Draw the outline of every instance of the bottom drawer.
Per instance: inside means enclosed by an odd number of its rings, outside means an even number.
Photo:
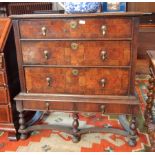
[[[3,87],[0,87],[0,105],[3,104],[7,104],[7,100],[8,102],[7,98],[8,94],[7,96],[7,89]]]
[[[0,105],[0,123],[3,123],[10,122],[10,121],[9,114],[10,116],[9,110],[9,106],[7,105]]]
[[[61,102],[52,102],[34,101],[24,101],[23,108],[26,110],[33,110],[50,111],[72,111],[89,112],[98,112],[105,113],[110,114],[108,113],[115,114],[130,114],[137,113],[139,109],[139,107],[138,105],[120,104],[109,104],[91,103],[85,103]]]
[[[61,68],[39,67],[26,67],[25,70],[26,85],[27,93],[46,93],[53,94],[51,93],[66,94],[76,94],[97,95],[128,95],[129,81],[130,70],[126,69],[114,68],[96,68],[94,67],[90,68],[80,67],[70,68],[65,68],[59,67]]]

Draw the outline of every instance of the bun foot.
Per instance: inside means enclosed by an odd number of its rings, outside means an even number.
[[[128,142],[128,145],[132,147],[136,146],[137,142],[136,143],[136,138],[130,138]]]
[[[130,131],[131,129],[130,134],[129,141],[128,142],[129,146],[133,146],[132,147],[136,146],[137,142],[136,141],[137,136],[136,123],[136,117],[134,116],[133,115],[131,120],[130,127]]]
[[[73,136],[72,141],[74,143],[78,143],[80,140],[81,139],[80,136]]]
[[[27,139],[28,137],[28,135],[23,133],[20,135],[20,139],[23,140]]]

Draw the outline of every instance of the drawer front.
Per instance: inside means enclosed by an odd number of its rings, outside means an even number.
[[[21,37],[26,39],[31,38],[37,39],[44,38],[127,38],[131,37],[132,31],[132,23],[131,19],[125,18],[77,18],[75,19],[49,19],[45,20],[41,19],[31,20],[23,20],[19,21],[19,25]]]
[[[80,94],[94,94],[119,95],[127,95],[128,93],[129,77],[129,70],[124,69],[92,68],[51,68],[27,67],[25,69],[26,87],[28,92],[31,93],[59,93]]]
[[[5,79],[4,72],[0,70],[0,86],[4,85],[5,83]]]
[[[5,123],[10,122],[10,120],[9,115],[10,117],[9,113],[9,109],[8,105],[0,105],[0,123]]]
[[[116,103],[111,104],[107,104],[91,103],[80,103],[62,102],[55,102],[37,101],[24,101],[23,108],[26,110],[36,110],[47,111],[51,110],[52,111],[72,111],[89,112],[99,112],[103,113],[120,114],[132,114],[134,110],[134,113],[137,113],[137,110],[135,109],[139,109],[137,105],[119,104],[114,104]]]
[[[3,67],[3,55],[4,54],[0,53],[0,69],[4,68]]]
[[[126,66],[130,64],[130,42],[126,41],[58,41],[32,41],[34,42],[28,41],[23,41],[21,45],[22,45],[22,49],[23,57],[24,64],[41,64],[58,65],[62,65],[87,66],[94,66],[110,65],[117,66]]]
[[[7,89],[3,87],[0,87],[0,104],[7,104]]]

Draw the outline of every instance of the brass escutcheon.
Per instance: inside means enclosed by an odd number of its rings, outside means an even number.
[[[71,42],[71,46],[72,50],[77,50],[78,48],[78,44],[73,42],[72,44]]]
[[[76,76],[80,73],[79,72],[78,69],[73,69],[72,72],[73,75]]]
[[[77,25],[77,21],[71,21],[70,24],[70,28],[72,29],[76,29]]]

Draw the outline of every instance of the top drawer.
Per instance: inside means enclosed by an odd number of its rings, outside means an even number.
[[[103,18],[85,18],[65,19],[47,19],[23,20],[19,21],[19,25],[21,38],[30,39],[42,39],[51,38],[55,39],[68,38],[130,38],[132,34],[132,23],[131,19],[125,18],[105,18],[101,17]]]

